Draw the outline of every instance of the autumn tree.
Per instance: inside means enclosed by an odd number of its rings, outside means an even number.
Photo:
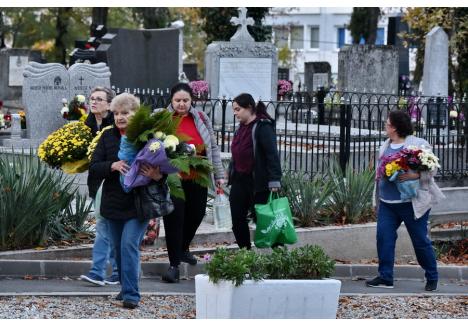
[[[425,52],[425,38],[432,28],[438,26],[442,27],[447,34],[449,38],[449,94],[457,93],[458,94],[463,94],[468,92],[468,52],[466,44],[468,44],[468,8],[447,7],[416,7],[414,8],[408,8],[403,16],[403,20],[407,22],[410,29],[409,32],[401,33],[405,46],[413,46],[417,48],[416,61],[416,66],[414,74],[414,80],[415,84],[419,84],[422,78]]]
[[[353,44],[359,44],[362,37],[365,41],[365,44],[375,44],[377,37],[377,30],[378,22],[380,15],[380,7],[354,7],[353,10],[348,28],[350,31],[353,40]]]

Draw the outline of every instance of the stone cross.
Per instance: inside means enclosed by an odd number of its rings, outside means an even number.
[[[230,41],[248,41],[253,42],[255,41],[248,31],[247,26],[250,25],[254,25],[254,19],[250,17],[248,19],[246,15],[248,10],[244,7],[240,7],[239,9],[238,7],[239,17],[231,17],[230,21],[232,25],[239,25],[237,30],[235,34],[230,38]]]

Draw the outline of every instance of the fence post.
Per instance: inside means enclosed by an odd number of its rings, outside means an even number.
[[[323,86],[320,86],[317,91],[316,93],[318,105],[318,124],[325,124],[325,120],[324,103],[325,95],[326,93]]]
[[[225,96],[223,96],[222,103],[222,117],[221,136],[221,152],[224,152],[225,146],[225,141],[226,125],[226,115],[227,101]],[[214,111],[213,114],[214,116]]]
[[[340,143],[339,164],[344,174],[346,167],[349,160],[350,154],[351,131],[350,133],[351,126],[351,118],[352,114],[351,109],[351,104],[346,101],[342,96],[340,106]]]

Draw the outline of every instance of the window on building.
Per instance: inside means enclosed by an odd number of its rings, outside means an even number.
[[[275,44],[277,48],[283,48],[288,46],[288,42],[289,32],[288,28],[285,26],[274,26],[273,28],[274,34]]]
[[[311,39],[310,47],[316,49],[314,48],[319,48],[319,28],[318,26],[315,26],[311,27],[310,39]]]
[[[291,44],[290,48],[293,49],[303,49],[304,47],[304,30],[303,26],[291,26],[290,28]]]
[[[383,28],[378,28],[377,31],[377,35],[375,44],[378,45],[384,45],[385,43],[385,29]]]
[[[338,48],[342,48],[345,44],[345,29],[344,27],[341,27],[337,28],[337,42]]]

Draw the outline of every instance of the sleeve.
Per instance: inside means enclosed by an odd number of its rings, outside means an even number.
[[[99,140],[91,159],[89,171],[90,177],[94,177],[103,179],[108,177],[112,174],[111,169],[112,161],[107,160],[106,149],[106,141],[108,130],[103,134]]]
[[[210,135],[211,151],[213,168],[214,172],[214,176],[216,180],[223,179],[224,177],[224,169],[222,164],[219,146],[217,144],[213,129],[211,123],[210,119],[208,117],[204,112],[200,111],[199,111],[203,118],[202,118],[205,125]]]
[[[259,126],[261,129],[261,133],[260,137],[256,137],[258,145],[260,146],[262,150],[265,155],[266,162],[266,166],[268,181],[268,188],[281,188],[281,178],[282,174],[281,170],[281,166],[278,153],[276,139],[276,135],[272,125],[269,123],[267,124],[263,124]]]

